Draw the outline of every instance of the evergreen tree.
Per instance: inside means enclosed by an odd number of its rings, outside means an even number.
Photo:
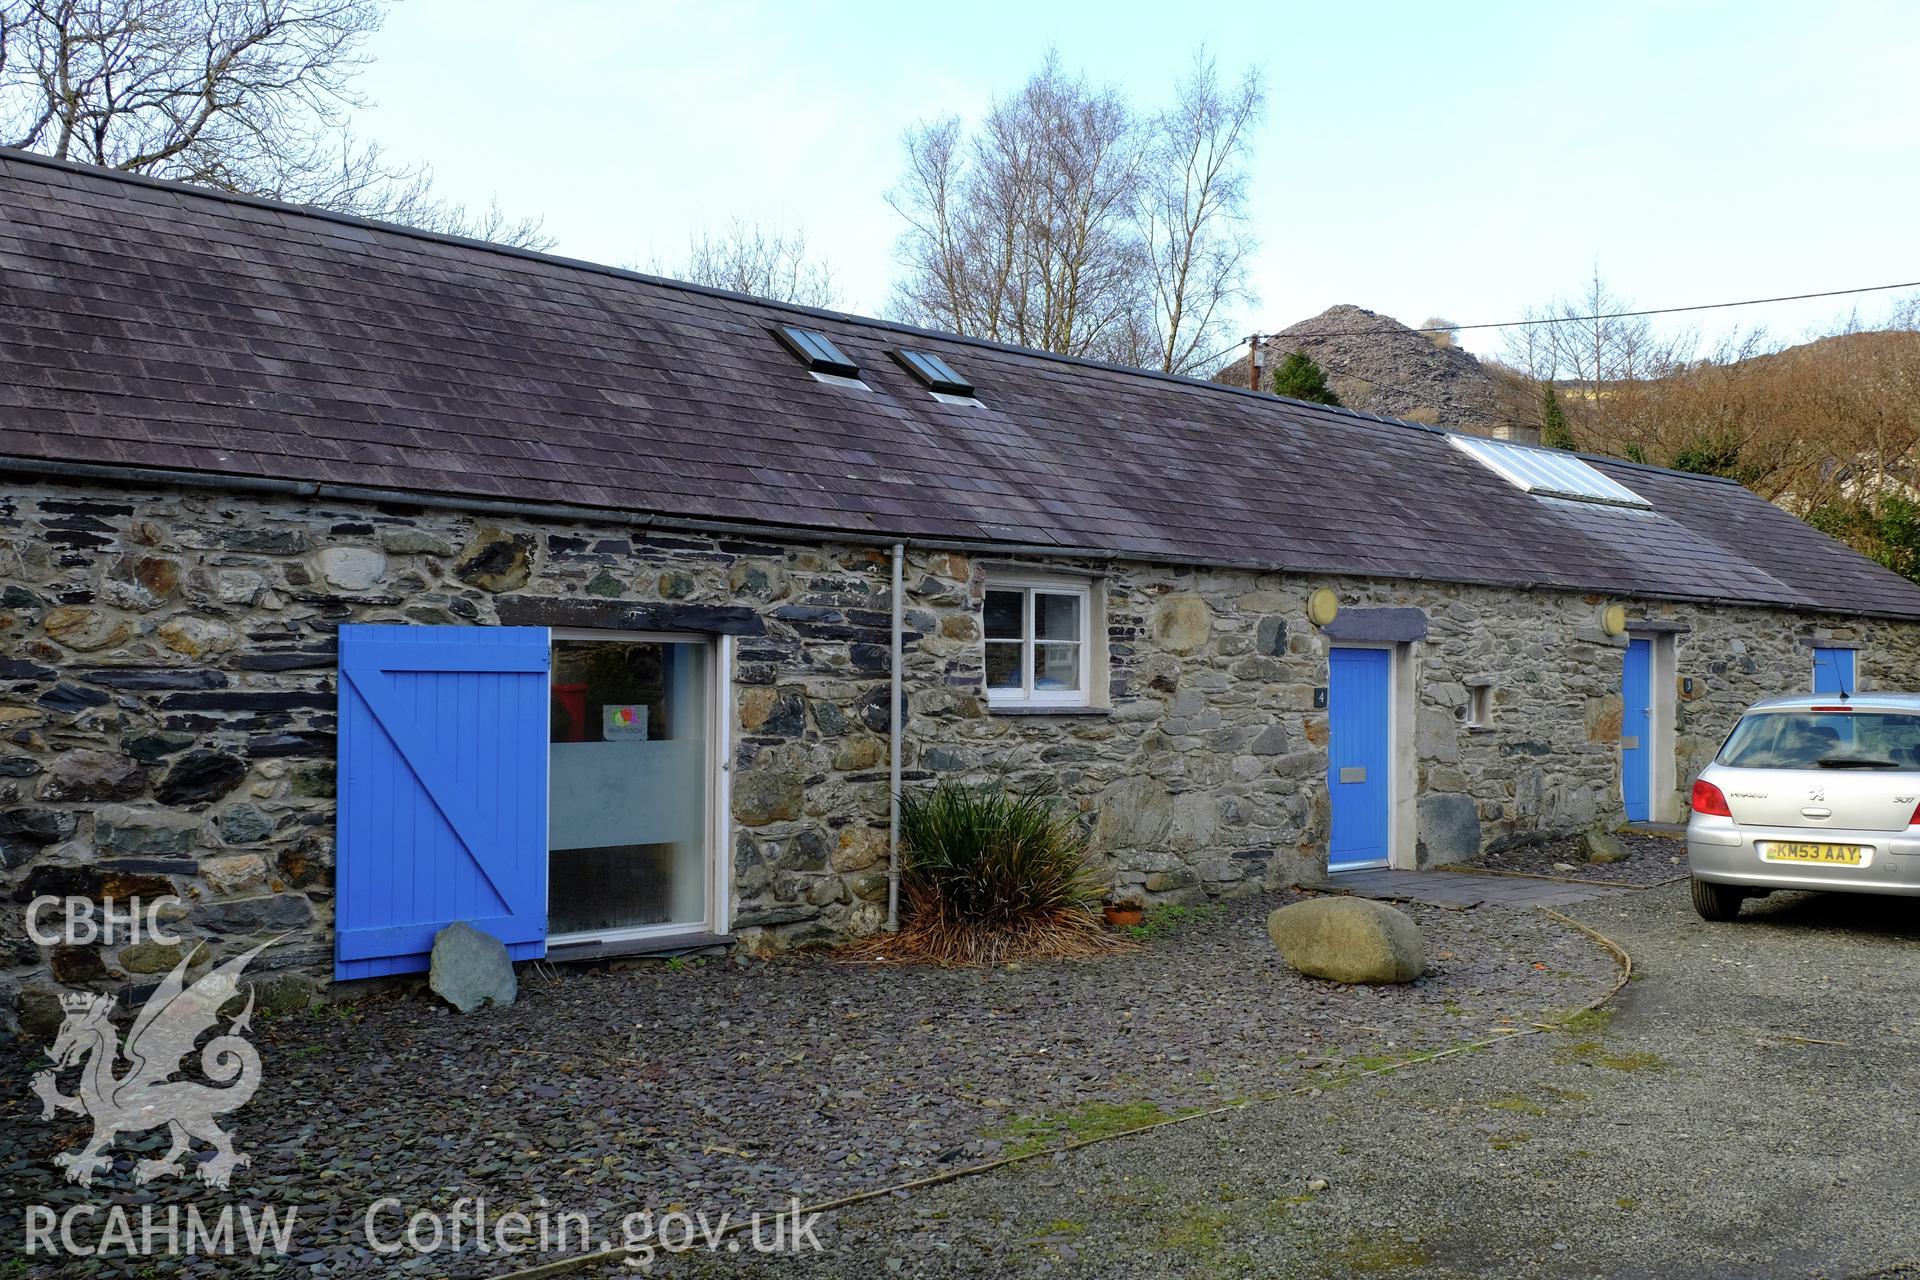
[[[1271,388],[1275,394],[1295,399],[1339,407],[1341,402],[1337,394],[1328,386],[1326,372],[1304,352],[1294,351],[1288,353],[1273,372]]]
[[[1556,388],[1550,380],[1543,384],[1543,405],[1541,435],[1542,443],[1549,447],[1571,450],[1574,446],[1574,440],[1566,419]]]

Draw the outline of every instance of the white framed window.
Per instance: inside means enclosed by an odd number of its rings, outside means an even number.
[[[983,623],[987,695],[990,707],[1090,706],[1092,590],[1088,584],[1034,579],[990,578],[986,584]]]
[[[1486,684],[1477,684],[1467,686],[1468,699],[1463,712],[1463,719],[1468,728],[1485,728],[1491,726],[1493,686]]]

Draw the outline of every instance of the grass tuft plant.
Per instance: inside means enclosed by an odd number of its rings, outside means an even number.
[[[1026,958],[1088,956],[1123,948],[1126,944],[1104,928],[1099,903],[1107,883],[1090,862],[1087,832],[1052,796],[1011,790],[1002,784],[969,785],[944,780],[929,790],[901,795],[901,882],[903,917],[901,932],[855,943],[855,951],[870,958],[915,959],[945,964],[1001,963]]]

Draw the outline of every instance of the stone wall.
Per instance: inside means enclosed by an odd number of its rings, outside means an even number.
[[[274,999],[305,1000],[331,967],[336,628],[344,622],[601,624],[746,630],[736,643],[732,852],[737,934],[771,945],[871,931],[881,923],[886,891],[889,569],[885,547],[785,544],[591,524],[506,520],[336,502],[46,484],[17,486],[0,499],[0,991],[47,1002],[47,981],[105,989],[151,982],[178,958],[163,946],[41,948],[25,939],[24,906],[35,895],[182,897],[180,931],[222,956],[275,933],[293,934],[264,958]],[[1599,599],[1554,593],[1107,564],[1017,563],[916,549],[907,573],[907,783],[945,775],[1051,784],[1086,815],[1118,886],[1151,897],[1188,897],[1320,877],[1325,845],[1326,638],[1306,621],[1308,591],[1331,585],[1347,610],[1407,606],[1425,611],[1428,638],[1414,646],[1420,860],[1467,858],[1487,843],[1617,821],[1620,640],[1599,633]],[[1807,685],[1809,636],[1860,643],[1863,684],[1912,686],[1920,639],[1913,626],[1655,604],[1636,611],[1679,626],[1681,786],[1751,699]],[[989,712],[982,693],[980,611],[985,577],[1000,568],[1082,575],[1098,581],[1110,678],[1092,715],[1018,716]],[[1473,683],[1493,685],[1491,727],[1466,728],[1461,712]]]
[[[972,620],[951,604],[922,625],[928,635],[910,655],[910,737],[921,767],[1060,785],[1090,814],[1119,886],[1139,886],[1146,896],[1223,892],[1240,885],[1312,881],[1324,873],[1329,803],[1324,778],[1328,722],[1314,695],[1326,685],[1329,640],[1307,621],[1306,597],[1316,586],[1334,587],[1345,611],[1415,607],[1426,615],[1427,637],[1409,649],[1414,668],[1415,850],[1419,865],[1467,860],[1489,846],[1624,822],[1619,780],[1620,690],[1627,638],[1604,635],[1598,617],[1608,598],[1564,593],[1125,565],[1082,566],[1103,583],[1112,675],[1110,714],[1093,718],[988,715],[979,696],[982,657]],[[1740,711],[1755,700],[1809,687],[1812,642],[1858,643],[1865,687],[1912,688],[1920,684],[1920,626],[1788,615],[1779,611],[1627,601],[1631,623],[1676,628],[1676,814],[1694,775],[1712,758]],[[1492,714],[1486,728],[1465,724],[1470,685],[1489,685]],[[990,561],[974,566],[969,608],[976,609]],[[1024,572],[1064,566],[1006,565]]]

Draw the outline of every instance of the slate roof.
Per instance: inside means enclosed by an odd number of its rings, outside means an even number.
[[[1645,513],[1533,498],[1474,462],[1429,428],[1239,390],[772,303],[580,263],[120,175],[0,149],[0,456],[265,477],[801,527],[845,534],[1004,543],[1156,560],[1527,586],[1920,618],[1920,590],[1732,483],[1595,458],[1593,463],[1655,504]],[[799,319],[825,332],[861,365],[867,391],[817,382],[769,333]],[[938,402],[886,353],[903,343],[939,354],[977,385],[982,409]]]

